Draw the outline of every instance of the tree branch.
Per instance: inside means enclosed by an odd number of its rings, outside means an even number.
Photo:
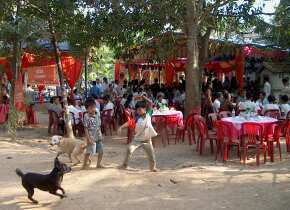
[[[227,14],[217,13],[216,16],[231,17],[241,17],[244,16],[238,13],[232,14]],[[276,14],[274,13],[269,13],[261,12],[257,12],[259,13],[253,13],[248,15],[251,16],[256,16],[263,15],[272,16]],[[215,14],[210,14],[213,15]]]
[[[32,3],[28,0],[27,3],[28,4],[34,9],[36,9],[39,13],[44,14],[46,14],[45,11],[44,11],[41,9],[36,5]]]

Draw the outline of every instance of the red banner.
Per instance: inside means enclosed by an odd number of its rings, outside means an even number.
[[[15,86],[14,101],[14,105],[16,110],[21,112],[25,112],[26,110],[26,108],[24,102],[24,97],[23,84],[22,75],[20,74],[19,76],[18,74],[18,78],[16,82],[15,81]]]
[[[58,85],[59,83],[57,78],[56,65],[49,65],[47,66],[40,66],[30,67],[26,69],[28,74],[28,84],[39,85]]]

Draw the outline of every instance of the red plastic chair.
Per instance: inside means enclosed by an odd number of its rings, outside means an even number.
[[[199,116],[197,116],[196,119],[196,123],[198,130],[199,135],[198,136],[197,145],[196,150],[199,151],[200,155],[202,155],[205,145],[206,141],[208,141],[210,142],[211,152],[213,155],[214,151],[214,147],[213,149],[214,144],[214,140],[215,142],[217,139],[216,134],[212,133],[208,131],[206,123],[204,119]]]
[[[232,113],[228,111],[221,111],[219,114],[220,118],[222,118],[231,117],[232,115]]]
[[[217,128],[217,133],[219,132],[218,136],[221,136],[222,134],[222,147],[223,161],[227,161],[229,158],[230,151],[231,147],[236,146],[237,148],[237,156],[240,157],[240,150],[241,144],[239,139],[234,139],[231,131],[234,129],[232,124],[228,122],[222,121],[221,120],[219,127],[219,131]]]
[[[276,142],[276,147],[277,145],[279,152],[279,157],[281,162],[282,158],[281,149],[280,139],[282,134],[283,126],[284,126],[282,122],[279,122],[275,127],[274,134],[272,135],[265,134],[265,140],[267,144],[268,152],[271,158],[271,161],[274,162],[274,149],[275,151],[274,145]]]
[[[196,107],[191,110],[190,114],[194,114],[195,116],[195,114],[200,115],[201,113],[201,107]]]
[[[281,117],[280,110],[278,109],[273,109],[265,111],[264,116],[271,117],[272,118],[279,119]]]
[[[177,120],[179,120],[177,116],[166,116],[164,120],[165,120],[166,129],[166,133],[167,143],[169,146],[170,142],[170,138],[171,136],[175,136],[175,140],[176,138],[177,130],[179,121]]]
[[[264,158],[264,164],[266,161],[266,156],[267,148],[264,141],[263,140],[263,129],[262,125],[255,123],[244,123],[243,125],[242,123],[243,141],[243,164],[246,164],[246,160],[248,156],[248,152],[249,148],[255,148],[256,150],[256,160],[258,166],[260,163],[260,152],[261,148],[263,150]]]
[[[194,125],[194,120],[193,118],[195,114],[190,114],[186,119],[185,123],[181,126],[179,126],[177,127],[177,131],[176,135],[175,144],[181,140],[182,140],[183,143],[185,140],[185,134],[187,133],[188,138],[189,142],[189,146],[190,144],[191,146],[193,141],[195,144]]]
[[[125,121],[128,122],[127,138],[127,144],[130,144],[132,142],[134,135],[135,130],[135,126],[136,124],[131,111],[128,109],[127,108],[124,112],[125,117]]]
[[[289,154],[290,152],[290,120],[288,120],[286,129],[285,134],[285,136],[286,150]]]
[[[110,131],[110,135],[112,136],[112,129],[115,130],[115,124],[114,117],[112,115],[113,110],[111,108],[110,110],[106,110],[102,111],[101,118],[102,126],[102,130],[105,135],[107,134],[107,129],[111,130]]]
[[[208,120],[209,118],[208,123],[208,127],[214,129],[215,122],[219,119],[219,115],[216,113],[211,113],[209,114],[208,115]]]
[[[124,119],[123,117],[125,110],[122,104],[121,103],[120,97],[119,99],[118,97],[115,101],[114,112],[114,118],[117,125],[119,124],[119,125],[124,123],[123,119]]]

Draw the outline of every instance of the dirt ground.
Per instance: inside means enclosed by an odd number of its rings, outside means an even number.
[[[254,210],[290,210],[290,170],[290,162],[284,150],[282,162],[276,158],[274,163],[263,164],[258,168],[253,160],[246,166],[242,166],[233,153],[231,159],[226,165],[219,161],[215,161],[213,156],[207,150],[205,155],[199,156],[194,150],[195,146],[191,147],[186,144],[171,145],[164,148],[157,139],[156,156],[160,171],[156,173],[149,172],[145,153],[141,150],[135,153],[127,171],[117,169],[124,157],[126,147],[125,140],[117,137],[106,137],[104,143],[104,164],[108,167],[104,169],[94,169],[82,171],[76,166],[73,171],[64,177],[63,186],[67,193],[68,197],[62,200],[45,192],[36,190],[34,198],[40,201],[38,205],[31,204],[27,198],[26,192],[21,185],[20,178],[16,176],[15,169],[19,168],[26,172],[35,172],[46,173],[51,170],[55,152],[48,144],[49,139],[45,126],[40,126],[36,128],[26,128],[18,132],[19,140],[10,143],[4,132],[0,129],[0,210],[7,210],[29,209],[38,210],[69,210],[112,209],[127,210],[146,209],[150,210],[169,209],[191,209],[213,210],[217,209]],[[62,156],[61,161],[68,162],[67,156]],[[93,167],[97,158],[94,157]]]

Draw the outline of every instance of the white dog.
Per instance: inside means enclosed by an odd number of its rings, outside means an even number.
[[[81,162],[79,158],[79,156],[83,154],[86,146],[86,143],[83,141],[78,139],[64,138],[65,137],[54,135],[56,136],[52,136],[50,144],[53,145],[51,146],[57,145],[59,150],[58,151],[57,156],[61,155],[62,154],[68,154],[70,161],[76,165],[80,163]],[[75,161],[77,162],[73,162],[73,158]]]

